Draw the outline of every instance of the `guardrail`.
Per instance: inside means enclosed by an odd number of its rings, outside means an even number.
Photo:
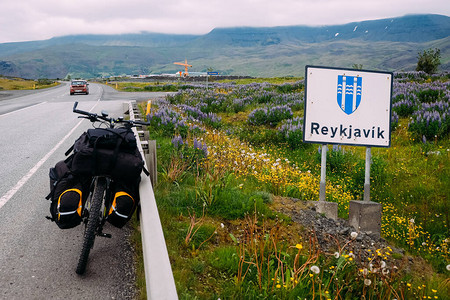
[[[146,283],[147,298],[156,300],[165,299],[178,299],[177,293],[163,232],[154,195],[152,184],[156,184],[156,176],[157,172],[156,167],[156,141],[143,141],[137,143],[142,156],[145,157],[145,165],[150,174],[150,178],[144,174],[141,175],[141,182],[139,187],[141,211],[140,222],[143,250],[144,263]],[[139,119],[139,112],[135,102],[128,102],[128,108],[130,119]],[[139,142],[142,137],[148,139],[148,132],[139,134],[138,129],[133,128],[135,134]]]

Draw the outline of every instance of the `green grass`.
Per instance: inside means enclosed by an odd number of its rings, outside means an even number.
[[[229,83],[241,84],[262,83],[280,84],[289,83],[294,83],[298,81],[304,79],[301,77],[295,77],[291,76],[293,77],[279,77],[257,78],[246,78],[230,80],[226,79],[227,80],[220,80],[222,79],[212,81],[212,82]]]
[[[231,132],[227,135],[199,134],[210,146],[219,146],[227,139],[236,139],[237,135],[242,143],[238,147],[226,145],[228,158],[221,160],[213,160],[214,150],[210,147],[211,155],[194,163],[172,147],[171,137],[160,127],[150,128],[151,139],[156,139],[158,144],[158,171],[160,181],[155,189],[155,193],[177,288],[180,299],[295,299],[299,298],[348,299],[365,297],[369,299],[421,299],[425,296],[443,300],[449,293],[448,272],[445,268],[448,263],[448,213],[450,140],[445,139],[424,144],[414,139],[406,126],[409,119],[401,119],[398,127],[392,134],[392,148],[373,148],[371,196],[373,201],[383,203],[382,235],[394,245],[406,249],[406,255],[393,254],[390,248],[373,250],[371,264],[381,266],[383,260],[389,263],[389,274],[364,271],[369,268],[369,263],[357,264],[348,251],[342,251],[338,259],[334,255],[314,252],[314,239],[309,240],[308,232],[282,214],[276,212],[272,197],[302,196],[302,191],[312,192],[317,181],[286,181],[289,177],[310,172],[312,178],[318,178],[320,173],[320,156],[315,145],[302,145],[294,149],[273,139],[273,129],[260,127],[246,128],[245,121],[248,110],[235,115],[223,113],[222,126]],[[339,217],[348,216],[348,200],[361,198],[364,179],[364,148],[347,146],[328,151],[327,200],[339,202]],[[277,157],[281,159],[280,173],[266,173],[267,178],[256,163],[257,175],[246,173],[247,168],[256,162],[248,158],[250,151],[259,155],[265,152],[273,159],[265,164],[272,165]],[[408,266],[408,255],[414,255],[416,265]],[[310,270],[315,264],[320,268],[318,275]],[[292,165],[296,166],[303,172],[295,173]],[[254,146],[246,145],[250,140]],[[192,138],[188,132],[186,139]]]
[[[39,80],[28,80],[19,78],[7,77],[0,77],[0,90],[22,90],[41,89],[51,87],[56,85],[59,83],[52,81],[43,79]]]

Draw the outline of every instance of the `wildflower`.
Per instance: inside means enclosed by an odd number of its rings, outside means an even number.
[[[365,278],[364,283],[366,286],[370,286],[371,284],[372,283],[370,279],[366,279]]]
[[[303,248],[302,244],[296,244],[296,246],[295,247],[300,250]]]
[[[386,268],[386,263],[383,261],[382,260],[380,264],[381,268],[385,269],[383,268]]]
[[[335,252],[334,255],[335,258],[339,258],[340,256],[339,252]]]
[[[320,268],[317,266],[313,265],[310,269],[313,273],[318,274],[320,272]]]
[[[357,232],[351,232],[351,238],[353,239],[357,239],[355,238],[359,235],[358,234]]]
[[[226,226],[222,223],[220,224],[221,228],[224,228]]]
[[[446,266],[447,271],[450,271],[450,264]]]
[[[433,294],[434,293],[437,293],[437,290],[432,289]]]
[[[278,284],[277,283],[276,288],[280,289],[278,288],[281,288],[281,286],[282,285]]]

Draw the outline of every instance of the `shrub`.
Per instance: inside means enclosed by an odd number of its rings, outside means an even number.
[[[286,143],[291,149],[296,149],[300,148],[303,144],[303,120],[298,117],[286,120],[283,124],[278,130],[278,134],[282,143]]]
[[[434,49],[434,50],[430,48],[430,49],[418,53],[418,61],[416,69],[416,71],[423,71],[429,74],[431,74],[436,73],[439,66],[441,64],[440,59],[440,49]]]
[[[448,136],[450,128],[450,112],[448,108],[444,113],[438,110],[430,109],[425,109],[423,108],[413,114],[412,121],[409,125],[409,131],[413,132],[418,138],[424,137],[429,140],[436,139],[441,139]]]
[[[403,99],[394,103],[392,106],[394,112],[395,112],[401,117],[407,117],[411,115],[417,108],[417,103],[416,105],[415,97],[412,97],[408,99]]]
[[[256,109],[251,112],[248,117],[248,122],[252,125],[268,125],[274,127],[279,123],[284,120],[292,118],[293,114],[291,108],[285,105],[286,106],[277,106],[268,108],[264,108]]]
[[[429,103],[439,101],[444,95],[444,90],[440,90],[440,89],[435,88],[433,89],[427,89],[421,90],[416,92],[419,102],[424,103]]]
[[[217,129],[221,127],[221,118],[212,112],[204,113],[201,109],[187,105],[178,105],[178,108],[182,109],[188,116],[192,118],[193,121],[199,121],[213,128]],[[201,103],[199,106],[202,107]]]
[[[391,116],[391,131],[394,131],[398,126],[399,121],[399,117],[397,113],[394,110]]]

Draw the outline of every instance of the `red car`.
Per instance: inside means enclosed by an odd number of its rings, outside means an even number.
[[[89,94],[89,89],[87,81],[83,80],[75,80],[71,82],[70,89],[70,95],[74,95],[76,93],[83,93],[87,95]]]

